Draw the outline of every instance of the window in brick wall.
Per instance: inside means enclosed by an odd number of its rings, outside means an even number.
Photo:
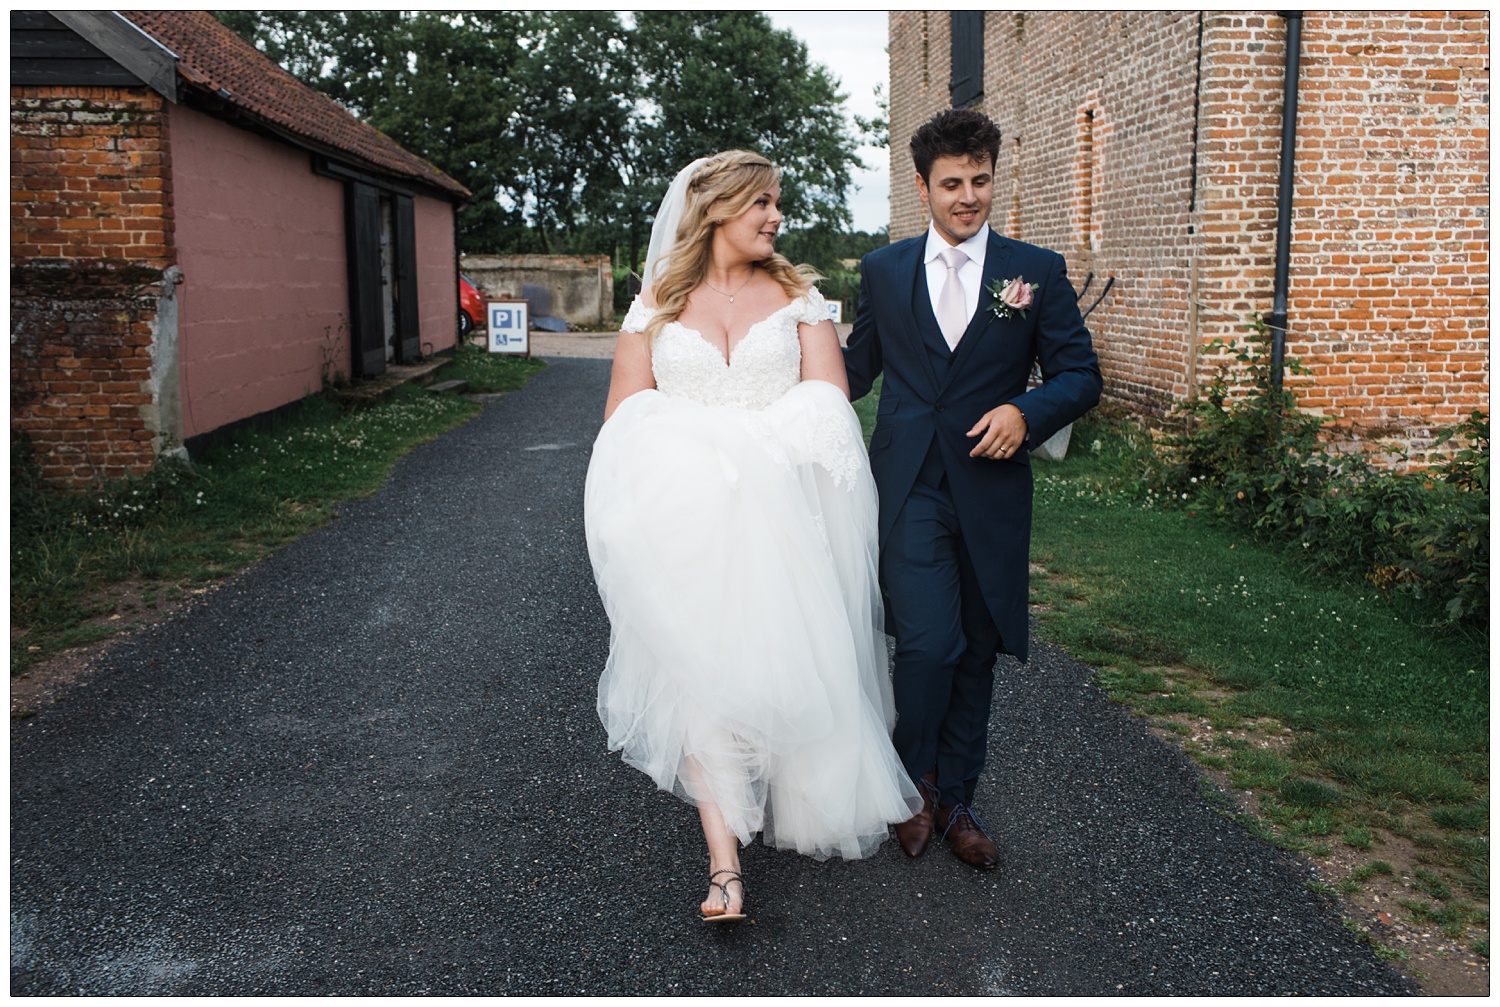
[[[952,108],[964,108],[976,104],[983,95],[983,67],[984,11],[952,11],[950,15],[951,63],[950,95]]]

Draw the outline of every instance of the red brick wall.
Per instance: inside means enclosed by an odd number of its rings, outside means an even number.
[[[890,105],[890,136],[891,202],[890,238],[894,241],[913,236],[926,229],[928,221],[915,187],[915,170],[910,155],[909,141],[912,134],[920,124],[949,106],[950,36],[948,12],[894,11],[889,13]]]
[[[1488,404],[1488,19],[1484,13],[1306,13],[1303,29],[1289,303],[1288,355],[1302,358],[1315,373],[1287,381],[1302,391],[1304,406],[1336,416],[1367,437],[1420,458],[1437,430]],[[1270,311],[1285,23],[1279,16],[1218,13],[1209,16],[1205,34],[1204,129],[1205,164],[1204,258],[1215,263],[1205,287],[1204,338],[1235,335],[1249,311]]]
[[[1217,367],[1203,350],[1215,338],[1242,338],[1249,315],[1271,310],[1286,22],[1274,13],[1203,12],[1200,52],[1198,12],[990,12],[985,20],[985,96],[979,105],[1005,133],[991,223],[1003,232],[1065,253],[1076,286],[1089,271],[1117,278],[1113,291],[1088,320],[1104,365],[1107,397],[1153,412],[1190,395]],[[1437,429],[1488,403],[1488,59],[1486,14],[1308,13],[1304,21],[1287,351],[1314,369],[1311,378],[1289,378],[1307,407],[1338,417],[1364,436],[1420,457]],[[920,122],[948,104],[948,20],[946,14],[891,14],[892,239],[907,237],[926,227],[905,156],[907,139]]]
[[[1188,209],[1191,198],[1197,15],[1191,12],[1099,12],[1066,16],[994,11],[986,16],[986,112],[997,120],[1004,137],[992,223],[1005,234],[1064,253],[1074,286],[1081,289],[1090,271],[1097,275],[1085,294],[1085,309],[1100,295],[1109,276],[1117,282],[1089,317],[1111,399],[1154,411],[1187,392],[1192,239]]]
[[[45,477],[75,485],[145,470],[154,461],[150,349],[162,271],[173,264],[169,148],[160,95],[142,88],[12,87],[11,344],[12,431],[28,434],[38,448]]]

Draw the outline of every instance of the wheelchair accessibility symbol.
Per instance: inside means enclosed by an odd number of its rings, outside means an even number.
[[[528,304],[523,301],[487,302],[488,322],[488,348],[491,353],[529,354],[529,333]]]

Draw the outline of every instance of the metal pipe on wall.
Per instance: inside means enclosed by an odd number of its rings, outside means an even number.
[[[1201,109],[1204,17],[1201,10],[1197,16],[1195,59],[1195,76],[1192,151],[1190,161],[1190,193],[1187,228],[1191,245],[1189,275],[1187,370],[1186,384],[1189,400],[1196,400],[1198,396],[1198,373],[1200,349],[1200,305],[1199,298],[1201,238],[1197,229],[1198,218],[1196,200],[1198,181],[1198,163],[1201,134]]]
[[[1271,378],[1273,390],[1280,391],[1285,363],[1285,346],[1288,321],[1287,304],[1294,174],[1294,163],[1302,17],[1302,11],[1280,11],[1287,25],[1281,148],[1273,307],[1269,323],[1272,335]]]

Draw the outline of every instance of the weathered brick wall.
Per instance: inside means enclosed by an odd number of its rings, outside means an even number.
[[[12,87],[11,346],[12,433],[25,432],[37,447],[44,476],[57,482],[79,484],[141,472],[153,462],[151,347],[162,274],[172,263],[169,151],[160,96],[144,88]]]
[[[1003,135],[990,222],[999,232],[1064,253],[1075,288],[1082,288],[1090,271],[1097,275],[1085,293],[1084,306],[1092,304],[1111,275],[1117,283],[1089,317],[1112,398],[1155,410],[1188,392],[1191,234],[1188,207],[1191,198],[1197,15],[1192,13],[1101,13],[1063,15],[990,10],[985,17],[985,95],[977,107],[995,120]],[[926,16],[928,43],[921,45],[922,14],[891,14],[892,239],[918,234],[927,222],[913,185],[907,141],[917,125],[948,105],[949,23],[946,13]],[[929,87],[918,95],[913,84],[924,79]]]
[[[1095,301],[1110,276],[1117,281],[1089,317],[1112,399],[1152,410],[1187,393],[1192,243],[1190,229],[1197,18],[1193,12],[1101,12],[1065,15],[991,11],[986,18],[986,111],[997,122],[1004,137],[991,223],[1004,233],[1064,253],[1075,288],[1082,288],[1090,272],[1096,274],[1082,301],[1085,308]]]
[[[892,11],[889,15],[890,106],[891,240],[899,240],[918,234],[928,226],[925,210],[917,195],[914,182],[915,172],[909,152],[910,137],[923,121],[949,106],[950,54],[949,14],[945,11]]]
[[[1488,18],[1484,13],[1306,12],[1303,29],[1289,297],[1288,355],[1302,358],[1315,373],[1306,378],[1288,377],[1307,407],[1336,416],[1362,435],[1421,457],[1437,430],[1488,404]],[[1203,101],[1203,258],[1214,266],[1205,272],[1203,339],[1235,336],[1252,310],[1269,311],[1272,288],[1285,21],[1272,14],[1215,13],[1206,20]]]
[[[985,16],[985,95],[979,105],[1005,133],[991,223],[1003,232],[1065,253],[1076,286],[1090,270],[1117,283],[1089,320],[1105,368],[1107,397],[1157,412],[1211,378],[1220,360],[1204,350],[1213,339],[1242,337],[1250,314],[1271,310],[1286,26],[1276,13],[1203,12],[1181,12],[1074,13],[990,11]],[[1306,361],[1314,375],[1288,379],[1309,407],[1338,417],[1360,433],[1421,457],[1435,430],[1488,403],[1488,58],[1486,14],[1307,13],[1304,21],[1287,352]],[[926,227],[903,154],[912,129],[948,102],[948,21],[946,15],[891,14],[892,239],[907,237]],[[1097,278],[1084,303],[1102,288]]]

